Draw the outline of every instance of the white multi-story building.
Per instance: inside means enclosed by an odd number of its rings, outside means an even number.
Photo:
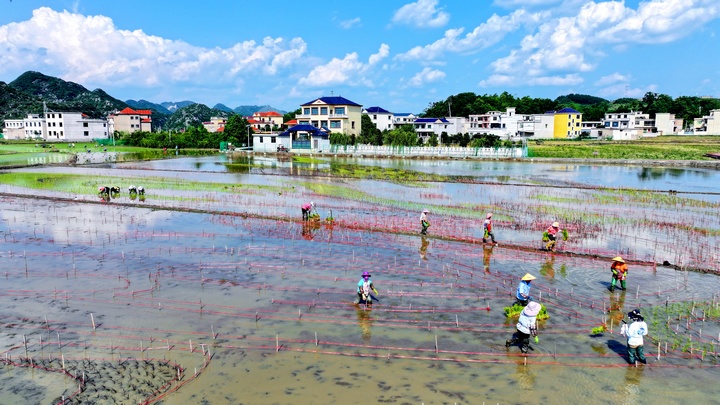
[[[695,134],[702,135],[720,135],[720,109],[710,110],[710,115],[704,116],[700,118],[695,118],[694,121],[693,126]]]
[[[522,137],[537,139],[545,139],[554,137],[554,131],[555,121],[554,112],[550,112],[543,114],[523,115],[518,124],[518,135]]]
[[[483,134],[497,135],[501,138],[509,138],[517,135],[519,128],[519,122],[523,116],[516,115],[516,107],[508,107],[505,112],[495,111],[490,111],[484,114],[473,114],[468,117],[467,131],[470,135]]]
[[[296,115],[299,124],[309,124],[315,127],[328,129],[330,132],[341,133],[348,135],[359,135],[361,130],[361,124],[362,106],[354,102],[339,96],[333,96],[329,97],[322,97],[301,105],[301,114]]]
[[[370,107],[362,110],[362,113],[369,116],[369,117],[378,130],[382,131],[394,129],[394,114],[380,107],[376,106],[374,107]]]
[[[412,125],[417,117],[415,114],[409,113],[395,113],[393,116],[393,129],[396,129],[404,125]]]
[[[98,138],[105,139],[111,134],[109,124],[106,120],[90,118],[86,115],[79,112],[48,112],[43,115],[30,114],[23,120],[5,120],[5,132],[8,139],[32,139],[48,141],[91,141]]]
[[[650,118],[649,115],[639,112],[606,113],[603,120],[603,124],[605,136],[614,140],[630,140],[637,139],[644,136],[656,136],[655,120]]]
[[[683,118],[676,118],[675,114],[667,113],[655,113],[655,124],[658,135],[666,135],[677,134],[683,130]]]
[[[211,117],[210,121],[206,121],[202,123],[203,126],[208,132],[213,133],[217,132],[226,125],[227,121],[227,117]]]

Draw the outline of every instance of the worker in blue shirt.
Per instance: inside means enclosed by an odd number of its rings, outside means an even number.
[[[526,306],[531,298],[530,293],[531,281],[537,278],[528,273],[526,273],[522,278],[517,288],[516,293],[517,304],[524,306]]]

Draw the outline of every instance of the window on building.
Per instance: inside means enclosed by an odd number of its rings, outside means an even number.
[[[328,125],[328,121],[321,121],[320,124],[321,127],[326,127],[327,129]]]
[[[318,108],[316,107],[311,107],[311,115],[318,115]]]
[[[88,123],[86,122],[84,122],[83,125],[83,127],[88,127]]]
[[[377,115],[375,115],[377,114],[373,115],[373,119],[376,120],[377,120]]]
[[[264,137],[260,136],[259,139],[259,143],[263,143],[263,141]]]
[[[60,124],[57,126],[62,127],[63,125],[63,123],[61,122],[57,123]]]
[[[351,121],[351,128],[354,129],[355,129],[355,121]]]
[[[84,136],[89,136],[89,131],[84,131]]]
[[[323,115],[327,115],[328,113],[328,108],[326,107],[321,107],[320,110],[320,114]]]
[[[341,121],[337,120],[333,120],[331,121],[330,122],[330,126],[329,128],[333,129],[337,129],[341,128]]]
[[[272,144],[276,143],[276,137],[271,137],[270,140],[271,138],[271,143],[274,143]]]
[[[346,114],[345,113],[345,107],[335,107],[335,114],[342,115]]]

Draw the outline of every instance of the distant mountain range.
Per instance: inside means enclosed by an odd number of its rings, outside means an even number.
[[[21,119],[30,114],[42,114],[44,107],[51,111],[78,111],[94,118],[103,118],[113,112],[129,107],[135,109],[153,109],[153,127],[157,129],[176,130],[194,125],[198,125],[214,116],[226,117],[234,112],[245,117],[257,112],[274,111],[284,114],[287,112],[268,106],[243,105],[232,109],[222,104],[216,104],[213,108],[191,101],[153,103],[145,100],[130,100],[122,101],[111,96],[101,89],[89,90],[81,85],[29,70],[10,83],[0,82],[0,129],[6,119]]]

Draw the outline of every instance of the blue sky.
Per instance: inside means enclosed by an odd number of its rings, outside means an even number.
[[[491,94],[507,91],[514,95],[551,98],[570,93],[590,94],[606,98],[639,97],[649,91],[677,96],[720,96],[720,0],[587,1],[567,0],[386,1],[340,2],[323,1],[305,2],[188,1],[180,0],[66,1],[0,0],[0,81],[10,82],[29,69],[79,83],[90,89],[101,88],[118,99],[143,99],[154,102],[191,100],[211,106],[222,103],[232,108],[241,105],[268,105],[288,111],[321,96],[340,95],[367,107],[380,106],[394,112],[422,112],[429,104],[461,92]]]

